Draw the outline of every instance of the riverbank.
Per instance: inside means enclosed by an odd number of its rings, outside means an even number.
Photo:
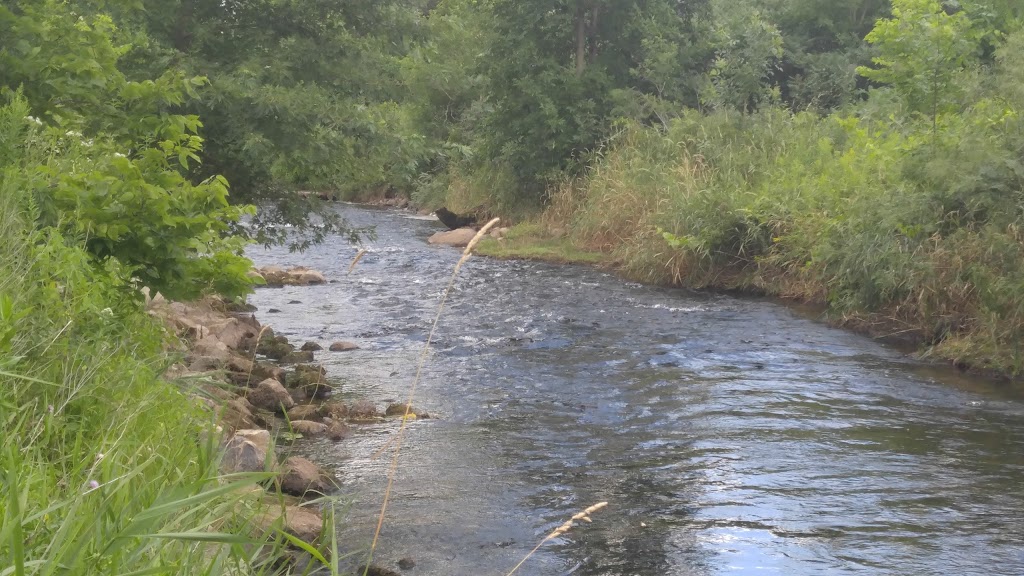
[[[718,574],[769,566],[781,573],[809,576],[824,567],[882,574],[891,566],[923,566],[923,571],[939,571],[954,561],[933,550],[968,550],[955,561],[989,570],[1019,570],[1019,541],[1015,511],[1022,496],[1013,475],[1020,451],[1020,396],[1004,386],[909,360],[903,353],[843,330],[833,329],[764,298],[736,298],[711,291],[668,289],[623,280],[596,267],[474,257],[464,264],[436,330],[422,371],[416,369],[439,299],[462,250],[426,242],[442,225],[407,212],[338,205],[337,212],[358,227],[375,227],[378,236],[361,247],[340,241],[312,247],[299,260],[284,247],[253,248],[249,257],[262,264],[304,264],[324,272],[327,285],[258,290],[249,300],[275,329],[295,343],[351,339],[360,349],[316,356],[332,376],[343,378],[342,398],[407,399],[410,384],[420,372],[414,403],[439,418],[414,422],[408,429],[376,561],[393,568],[403,556],[416,559],[412,574],[479,575],[485,566],[505,574],[549,531],[588,502],[609,501],[608,511],[578,533],[545,545],[529,563],[526,572],[561,574],[582,563],[577,573],[672,574],[696,570]],[[356,500],[338,529],[341,542],[363,542],[374,532],[388,470],[397,420],[352,427],[352,439],[338,444],[321,438],[300,447],[304,456],[342,468],[345,492]],[[367,251],[350,273],[351,260],[363,249]]]
[[[621,210],[596,232],[594,221],[611,200],[607,198],[596,200],[587,196],[591,182],[583,180],[577,188],[564,189],[552,207],[511,227],[505,239],[486,238],[477,248],[478,254],[499,259],[527,259],[562,264],[566,263],[587,264],[612,271],[629,280],[656,285],[720,291],[777,298],[788,303],[819,309],[828,323],[915,351],[918,357],[990,378],[1018,381],[1022,367],[1013,334],[1017,331],[1016,318],[977,317],[977,301],[961,300],[956,307],[948,304],[933,318],[926,309],[908,309],[903,301],[881,302],[874,308],[836,304],[833,280],[817,266],[781,265],[769,258],[736,258],[720,261],[696,259],[691,247],[657,228],[655,223],[666,219],[665,211],[643,203],[627,216]],[[931,286],[927,289],[936,293],[943,287]],[[948,290],[964,290],[963,286],[952,286]]]

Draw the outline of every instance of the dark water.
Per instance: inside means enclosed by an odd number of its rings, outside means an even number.
[[[377,560],[385,565],[409,555],[418,563],[409,575],[503,575],[546,534],[574,513],[600,500],[610,506],[564,537],[548,543],[517,574],[578,575],[854,574],[991,576],[1024,574],[1024,401],[1019,393],[921,365],[871,340],[827,327],[774,303],[642,286],[584,267],[497,261],[476,257],[464,267],[441,322],[414,404],[439,417],[410,425]],[[257,263],[305,264],[320,269],[337,282],[325,286],[261,290],[251,299],[267,322],[296,341],[351,339],[363,347],[354,353],[317,353],[347,394],[384,401],[405,398],[438,300],[460,251],[424,243],[440,224],[388,212],[343,208],[354,224],[377,226],[378,238],[350,276],[345,272],[357,249],[340,241],[300,254],[253,251]],[[391,454],[379,455],[399,426],[393,422],[357,428],[353,439],[337,444],[321,441],[297,448],[335,466],[355,504],[340,526],[345,542],[352,550],[369,544]]]

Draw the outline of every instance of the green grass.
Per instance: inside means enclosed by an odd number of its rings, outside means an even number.
[[[161,377],[170,360],[164,329],[145,313],[128,271],[111,259],[99,265],[84,251],[82,238],[66,238],[52,228],[37,228],[35,200],[14,185],[11,168],[0,167],[0,436],[5,440],[0,452],[0,576],[51,575],[251,575],[276,573],[272,562],[282,544],[278,533],[256,534],[251,521],[263,508],[260,484],[267,475],[220,476],[216,424],[192,387]]]
[[[486,237],[477,245],[476,252],[485,256],[502,259],[526,259],[560,263],[578,263],[598,265],[612,264],[608,254],[579,247],[566,237],[553,235],[545,230],[542,225],[535,223],[521,223],[511,228],[506,237],[501,240]]]
[[[614,265],[628,278],[651,283],[748,291],[824,305],[835,322],[876,335],[904,335],[921,343],[925,356],[1012,376],[1024,374],[1024,244],[1024,159],[1024,98],[1010,82],[1003,86],[987,86],[959,111],[936,119],[910,116],[893,125],[890,110],[838,113],[825,117],[769,107],[751,114],[684,112],[667,127],[627,126],[582,177],[553,189],[547,212],[515,228],[504,242],[487,241],[479,250],[486,255]],[[1024,78],[1024,60],[1015,49],[1000,59],[1002,77]],[[1024,32],[1013,37],[1012,44],[1024,47]]]

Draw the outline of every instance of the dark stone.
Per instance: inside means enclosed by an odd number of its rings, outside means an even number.
[[[296,368],[289,381],[292,386],[298,388],[306,387],[306,385],[320,383],[326,381],[326,369],[319,365],[300,364],[294,367]]]
[[[350,428],[343,423],[335,421],[328,426],[327,435],[332,441],[340,441],[350,435]]]
[[[324,400],[331,396],[336,390],[334,386],[322,381],[304,385],[302,389],[308,398],[315,400]]]
[[[305,351],[319,351],[323,349],[321,345],[315,342],[310,341],[303,344],[300,350]]]
[[[267,310],[267,313],[280,313],[281,311],[280,309],[272,308],[271,308]]]
[[[269,358],[280,360],[293,351],[294,347],[282,336],[276,336],[269,339],[261,339],[257,345],[256,350],[259,353]]]
[[[278,480],[281,492],[298,496],[304,496],[308,493],[319,494],[326,494],[336,487],[336,482],[315,464],[307,459],[294,456],[286,459],[282,465],[281,475]]]
[[[293,305],[298,304],[302,304],[302,302],[298,300],[290,300],[288,303],[288,304]]]
[[[285,364],[296,364],[300,363],[311,362],[315,359],[312,351],[293,351],[278,360]]]
[[[455,230],[461,228],[474,226],[477,222],[476,218],[472,216],[463,216],[452,212],[446,208],[442,207],[434,213],[443,224],[451,230]]]
[[[399,559],[397,563],[398,567],[402,570],[408,570],[413,568],[416,564],[414,560],[410,557],[406,557]]]
[[[404,403],[392,403],[387,406],[385,410],[385,416],[404,416],[407,410],[407,405]],[[408,412],[413,415],[419,415],[415,408],[410,406]]]

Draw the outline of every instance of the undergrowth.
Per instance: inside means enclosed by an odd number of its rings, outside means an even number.
[[[143,310],[130,270],[114,258],[99,261],[85,249],[86,240],[38,223],[40,211],[34,196],[21,187],[26,150],[0,146],[0,435],[5,439],[0,454],[0,575],[273,574],[281,540],[274,531],[261,535],[252,522],[261,511],[258,485],[267,475],[220,476],[218,435],[210,413],[202,409],[192,390],[161,378],[169,361],[163,331]],[[28,111],[17,101],[0,109],[0,141],[15,143]]]
[[[998,50],[997,68],[986,82],[964,71],[965,95],[957,113],[897,116],[881,91],[861,107],[825,116],[768,106],[752,113],[685,111],[663,128],[626,123],[583,177],[555,188],[548,209],[520,239],[506,243],[505,254],[526,256],[548,244],[567,248],[561,254],[601,252],[631,278],[654,283],[746,290],[827,305],[834,320],[882,335],[900,334],[920,340],[930,356],[1013,375],[1024,373],[1024,358],[1019,347],[1024,331],[1024,108],[1018,82],[1024,73],[1024,33],[1017,32]]]

